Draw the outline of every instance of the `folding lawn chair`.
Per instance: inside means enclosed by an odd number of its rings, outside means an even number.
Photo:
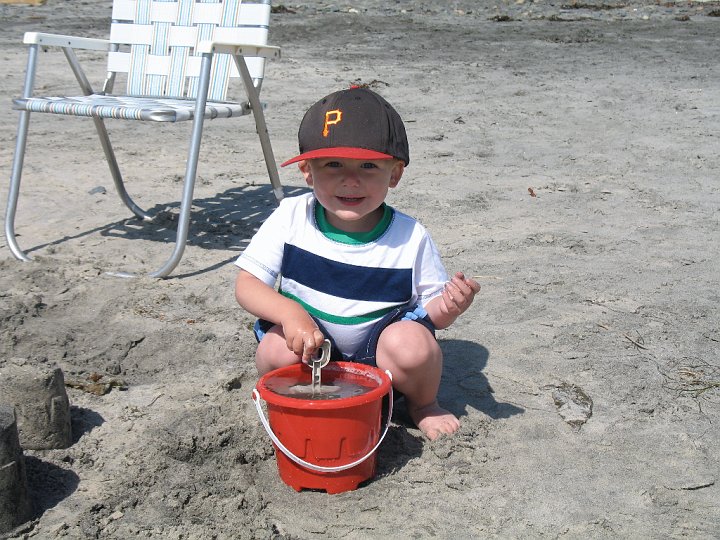
[[[104,40],[31,32],[25,34],[24,43],[29,45],[28,61],[22,98],[14,100],[13,109],[21,110],[6,214],[5,229],[8,245],[17,259],[31,260],[20,248],[15,237],[14,225],[31,111],[92,118],[118,193],[126,206],[141,220],[151,221],[152,217],[133,202],[126,190],[104,123],[105,118],[159,122],[174,122],[193,120],[174,251],[162,267],[148,275],[162,278],[170,274],[180,261],[186,244],[204,119],[231,118],[253,114],[274,194],[279,201],[283,194],[259,98],[266,59],[280,57],[280,48],[266,46],[271,8],[269,0],[114,0],[110,39]],[[68,97],[42,97],[33,95],[38,49],[49,47],[62,48],[83,95]],[[101,92],[93,90],[75,54],[74,49],[108,50],[108,74]],[[247,99],[243,102],[225,101],[230,77],[241,77]],[[127,79],[126,94],[112,94],[117,73]],[[116,273],[125,277],[133,274]]]

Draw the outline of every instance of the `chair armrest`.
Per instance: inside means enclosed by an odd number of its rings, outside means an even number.
[[[280,58],[281,52],[280,47],[270,46],[261,46],[249,44],[208,41],[203,41],[198,44],[197,51],[201,53],[220,53],[238,55],[252,57],[275,58]]]
[[[63,35],[34,32],[26,32],[24,35],[23,43],[28,45],[35,44],[49,46],[67,47],[81,49],[100,50],[107,51],[110,45],[109,40],[93,38],[87,38]]]

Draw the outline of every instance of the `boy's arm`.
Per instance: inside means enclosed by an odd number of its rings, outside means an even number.
[[[461,314],[467,310],[472,303],[476,294],[480,291],[480,285],[474,280],[470,278],[466,278],[462,272],[456,272],[452,279],[446,283],[441,295],[433,299],[424,306],[429,316],[436,328],[441,329],[449,327]]]
[[[324,336],[308,313],[297,302],[285,297],[253,275],[245,270],[241,269],[236,279],[235,290],[235,295],[238,302],[246,311],[260,318],[281,326],[285,337],[288,348],[304,360],[308,360],[317,348],[321,346],[324,340]]]

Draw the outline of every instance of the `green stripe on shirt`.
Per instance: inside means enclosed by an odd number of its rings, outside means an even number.
[[[343,231],[331,225],[327,219],[326,210],[316,201],[314,212],[316,223],[320,231],[328,238],[336,242],[351,245],[362,245],[375,241],[382,236],[391,224],[393,217],[393,209],[384,203],[382,204],[383,214],[379,222],[371,231],[363,232],[351,232]]]
[[[310,314],[321,320],[336,324],[345,325],[355,325],[364,323],[379,319],[394,309],[395,306],[386,308],[358,316],[350,317],[346,317],[330,314],[313,307],[292,294],[284,291],[279,291],[282,295],[297,302]]]

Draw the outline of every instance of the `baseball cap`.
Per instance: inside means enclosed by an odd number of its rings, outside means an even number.
[[[300,154],[282,163],[282,167],[305,159],[324,158],[339,158],[375,160],[396,158],[409,165],[409,150],[406,132],[402,119],[395,109],[383,98],[369,89],[360,87],[352,87],[331,94],[323,98],[308,109],[301,122],[298,134]]]

